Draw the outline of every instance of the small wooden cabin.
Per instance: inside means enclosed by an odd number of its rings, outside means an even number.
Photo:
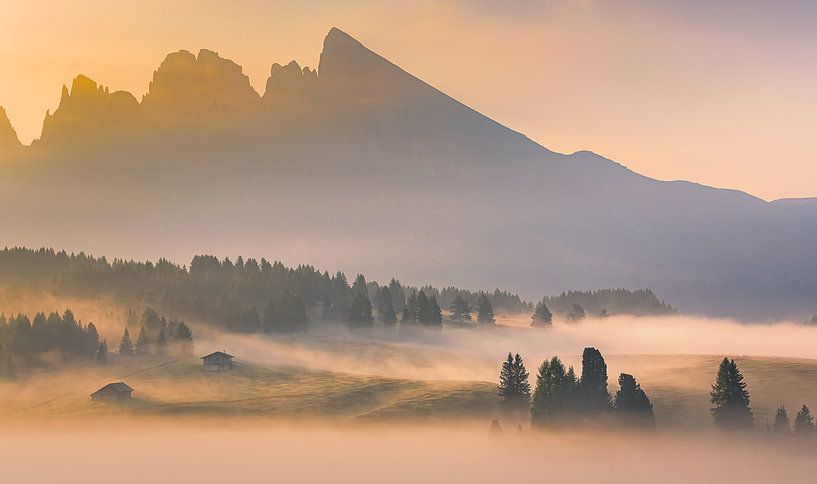
[[[123,382],[117,382],[113,383],[110,383],[106,385],[90,395],[91,401],[125,401],[131,399],[133,390],[130,386]]]
[[[205,371],[224,371],[232,369],[234,356],[228,354],[222,351],[217,351],[200,358],[203,360],[203,367]]]

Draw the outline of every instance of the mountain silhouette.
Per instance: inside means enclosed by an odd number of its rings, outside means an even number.
[[[256,93],[240,66],[209,51],[172,53],[162,62],[141,102],[128,92],[111,92],[85,76],[76,77],[53,114],[47,114],[40,139],[0,161],[0,222],[4,229],[0,242],[11,245],[45,245],[129,257],[171,257],[184,261],[197,252],[241,253],[315,264],[329,269],[366,270],[368,278],[385,279],[395,275],[407,281],[478,288],[504,287],[530,298],[573,288],[649,287],[683,311],[754,318],[796,316],[817,310],[817,222],[814,203],[769,203],[745,193],[678,181],[656,181],[591,152],[555,153],[462,104],[376,54],[336,27],[326,37],[317,70],[291,63],[273,64],[264,94]],[[10,128],[0,115],[0,150]]]

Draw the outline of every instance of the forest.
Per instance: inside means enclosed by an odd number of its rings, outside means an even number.
[[[507,291],[473,291],[451,287],[440,289],[427,285],[419,287],[404,284],[395,278],[384,284],[368,280],[360,273],[351,282],[342,271],[331,275],[310,265],[287,267],[283,263],[251,258],[219,259],[211,255],[194,256],[189,266],[181,266],[164,259],[142,262],[69,253],[51,249],[5,248],[0,253],[0,283],[18,291],[47,292],[59,297],[97,298],[108,297],[127,308],[151,308],[173,317],[206,322],[225,330],[235,332],[292,332],[306,329],[312,323],[331,323],[344,322],[353,327],[369,327],[377,322],[387,326],[394,324],[440,326],[444,320],[464,324],[471,322],[473,312],[479,324],[495,324],[495,313],[508,314],[531,313],[534,305]],[[552,312],[574,321],[583,318],[586,310],[589,316],[619,314],[674,314],[675,310],[657,299],[650,290],[633,291],[619,289],[587,292],[572,291],[553,298],[546,297],[536,306],[538,317],[542,320],[542,305],[550,306]],[[575,312],[578,304],[582,306],[580,318]]]

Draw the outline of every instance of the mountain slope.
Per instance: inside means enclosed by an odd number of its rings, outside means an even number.
[[[295,263],[308,260],[329,268],[365,268],[370,279],[398,276],[411,281],[474,287],[508,287],[535,299],[544,292],[611,286],[649,287],[683,311],[761,318],[817,311],[817,224],[813,211],[767,203],[748,194],[687,183],[654,181],[593,153],[556,154],[471,109],[400,69],[336,28],[326,36],[318,72],[295,64],[273,65],[265,94],[256,94],[240,67],[210,51],[173,53],[161,64],[141,104],[128,93],[112,93],[86,78],[78,78],[44,126],[42,138],[15,159],[15,170],[0,174],[0,221],[5,228],[0,243],[57,246],[132,257],[172,256],[185,262],[195,252],[259,254]]]

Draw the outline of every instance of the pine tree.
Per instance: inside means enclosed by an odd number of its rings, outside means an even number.
[[[478,314],[477,319],[480,324],[495,324],[495,317],[492,306],[490,301],[485,293],[480,293],[477,302],[477,308]]]
[[[628,424],[638,426],[653,426],[655,422],[653,410],[653,406],[646,394],[632,375],[622,373],[619,377],[618,382],[620,387],[615,396],[614,403],[614,408],[617,414],[626,420]]]
[[[128,356],[132,356],[134,350],[133,345],[131,341],[129,333],[128,328],[125,328],[123,335],[120,342],[119,349],[119,355],[127,357]]]
[[[139,333],[134,349],[135,354],[141,356],[150,354],[150,341],[144,326],[142,326]]]
[[[794,426],[794,435],[803,438],[807,438],[812,436],[814,432],[814,423],[813,418],[810,413],[810,409],[805,405],[803,405],[800,411],[796,414]]]
[[[524,366],[523,361],[519,354],[513,356],[509,353],[507,359],[502,365],[500,373],[500,383],[498,390],[502,406],[511,411],[517,411],[527,409],[530,401],[530,392],[529,375]]]
[[[373,319],[372,314],[372,306],[367,296],[363,293],[358,293],[353,300],[348,318],[348,321],[351,327],[355,328],[366,327],[371,327]]]
[[[532,327],[552,327],[552,314],[548,308],[543,300],[538,303],[532,316]]]
[[[469,304],[458,294],[453,300],[449,309],[452,319],[458,323],[471,320],[471,312],[472,310]]]
[[[442,312],[440,307],[437,301],[436,296],[431,296],[429,299],[429,319],[428,323],[433,326],[442,326]]]
[[[553,357],[550,361],[546,360],[539,366],[531,408],[531,424],[533,428],[562,424],[566,422],[575,411],[578,384],[572,366],[567,372],[559,357]]]
[[[753,422],[753,417],[749,402],[750,398],[743,377],[734,360],[724,358],[720,364],[715,383],[710,394],[711,402],[715,405],[711,410],[716,423],[720,427],[724,429],[751,429]]]
[[[99,344],[96,354],[96,360],[97,364],[103,365],[107,365],[107,357],[108,349],[106,341],[103,339]]]
[[[403,288],[399,281],[393,278],[392,278],[390,282],[388,287],[393,299],[393,306],[396,313],[402,313],[404,309],[405,305],[405,293]]]
[[[358,274],[352,286],[352,292],[357,295],[358,294],[366,295],[368,297],[367,283],[365,278],[363,274]]]
[[[386,326],[393,326],[397,321],[397,316],[393,304],[393,298],[389,287],[384,286],[379,289],[377,300],[377,306],[378,316],[381,322]]]
[[[417,303],[417,293],[412,291],[409,295],[404,307],[401,321],[401,325],[414,325],[417,321],[417,313],[416,309]]]
[[[429,300],[424,291],[420,290],[417,295],[415,305],[416,318],[417,322],[424,325],[429,323],[431,317]]]
[[[179,322],[175,330],[173,338],[174,344],[177,348],[178,351],[184,354],[191,354],[193,351],[193,334],[191,329],[183,322]]]
[[[791,431],[790,422],[785,408],[782,404],[777,410],[775,416],[773,424],[771,431],[774,435],[781,436],[787,436],[791,435]]]
[[[580,381],[582,400],[582,405],[585,411],[592,413],[607,410],[611,407],[611,397],[608,391],[608,384],[607,365],[598,349],[592,347],[584,348],[582,359],[582,373]]]

